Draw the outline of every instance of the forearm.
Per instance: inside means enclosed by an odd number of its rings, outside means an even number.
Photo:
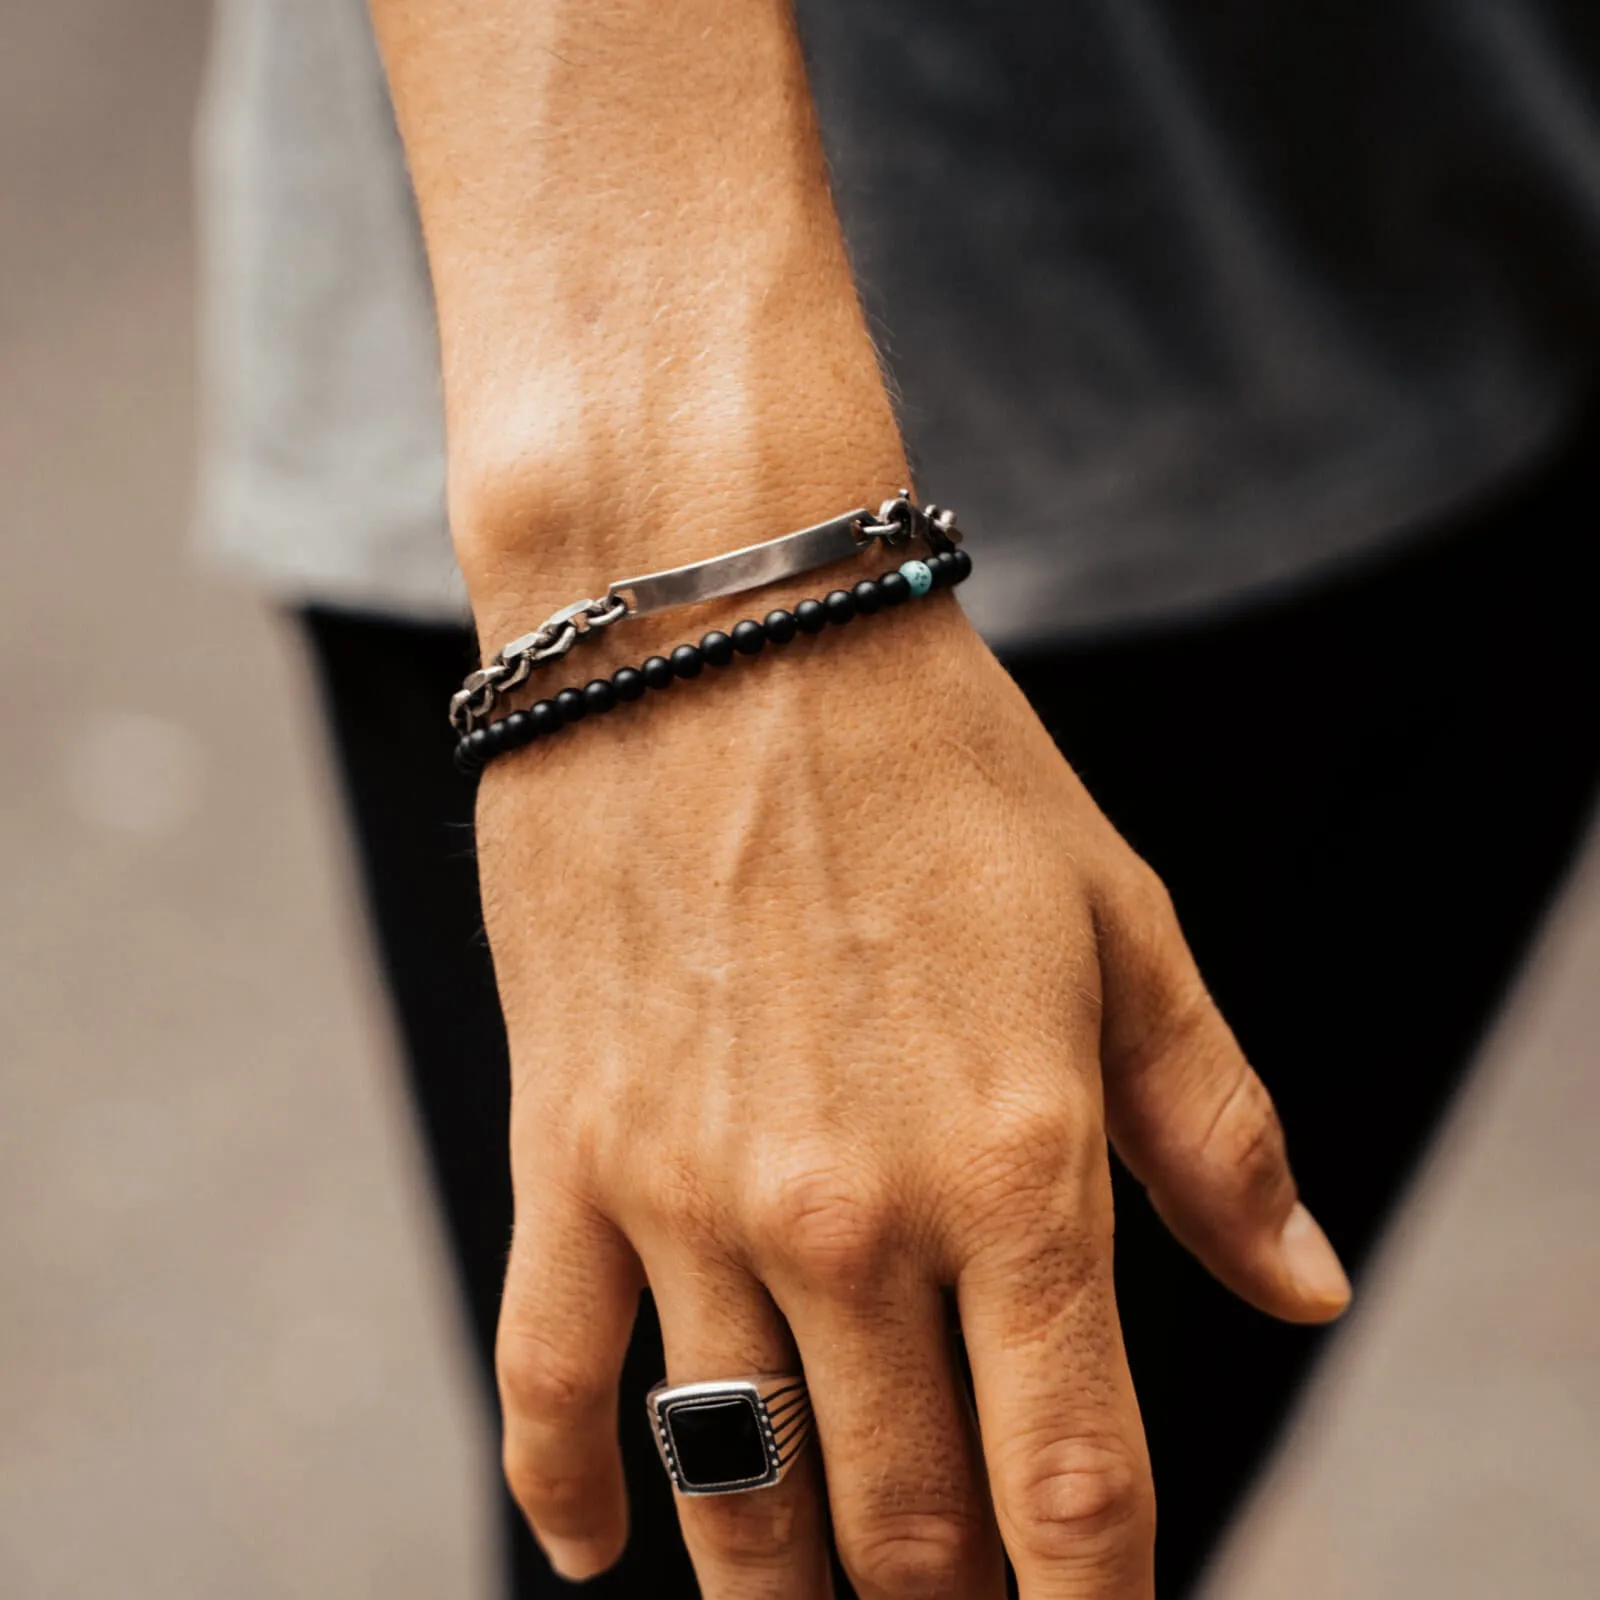
[[[425,227],[440,314],[454,538],[481,623],[491,633],[631,569],[695,558],[892,492],[906,477],[901,445],[851,279],[830,196],[788,5],[771,0],[371,0]]]

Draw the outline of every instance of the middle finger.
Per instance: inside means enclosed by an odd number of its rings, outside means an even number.
[[[975,1423],[960,1377],[944,1297],[930,1270],[888,1230],[842,1251],[838,1232],[810,1250],[805,1229],[791,1233],[783,1258],[764,1274],[803,1355],[825,1465],[834,1534],[841,1560],[862,1600],[941,1596],[957,1600],[999,1600],[1005,1593],[1003,1552],[988,1495]]]

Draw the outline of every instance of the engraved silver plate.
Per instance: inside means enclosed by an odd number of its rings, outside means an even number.
[[[862,506],[839,517],[787,535],[684,566],[613,582],[606,598],[625,597],[630,615],[646,615],[672,607],[721,597],[760,587],[860,553],[872,540],[862,529],[871,512]]]

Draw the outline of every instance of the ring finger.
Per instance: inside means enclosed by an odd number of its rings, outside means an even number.
[[[805,1449],[781,1481],[771,1487],[717,1495],[678,1495],[679,1521],[706,1600],[826,1600],[833,1592],[816,1452]],[[653,1259],[646,1254],[645,1263],[660,1317],[669,1384],[676,1385],[800,1371],[792,1340],[770,1296],[750,1274],[732,1261]]]

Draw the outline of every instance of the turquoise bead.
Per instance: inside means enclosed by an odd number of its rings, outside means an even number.
[[[912,559],[903,563],[898,570],[907,581],[914,596],[921,597],[929,593],[933,586],[933,574],[929,565],[921,560]]]

